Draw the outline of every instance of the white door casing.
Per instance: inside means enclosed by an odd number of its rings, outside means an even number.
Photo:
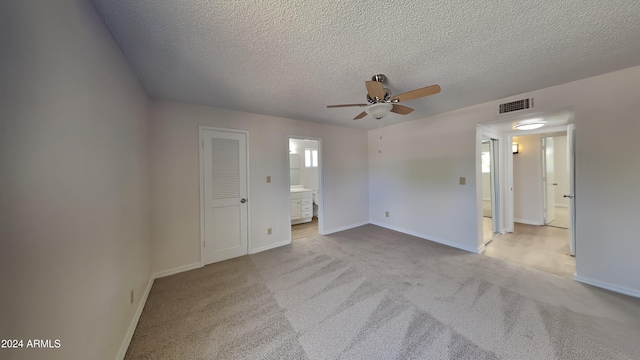
[[[567,160],[569,176],[569,194],[565,194],[563,195],[569,198],[569,226],[570,248],[570,253],[572,256],[576,256],[576,243],[575,218],[576,220],[575,213],[575,124],[571,124],[567,126]]]
[[[248,254],[248,169],[247,132],[200,127],[201,186],[202,234],[201,261],[204,265]]]

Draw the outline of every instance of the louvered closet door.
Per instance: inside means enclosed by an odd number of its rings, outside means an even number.
[[[205,264],[216,262],[248,254],[247,239],[248,218],[247,187],[247,154],[246,133],[239,133],[201,129],[201,136],[203,156],[204,214],[204,227],[203,260]]]

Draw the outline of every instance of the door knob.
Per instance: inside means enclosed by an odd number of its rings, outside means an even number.
[[[244,198],[239,201],[242,203],[246,203],[247,200]]]
[[[563,195],[564,198],[574,198],[574,195],[572,194],[568,194],[570,195]]]

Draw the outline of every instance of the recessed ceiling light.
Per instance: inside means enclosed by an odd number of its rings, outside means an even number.
[[[537,129],[544,126],[547,122],[542,119],[532,119],[530,120],[525,120],[520,122],[514,126],[515,129],[520,130],[530,130]]]

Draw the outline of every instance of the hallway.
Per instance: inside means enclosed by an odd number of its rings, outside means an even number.
[[[523,266],[543,271],[564,277],[573,278],[575,271],[575,258],[569,255],[569,234],[567,229],[549,226],[538,226],[516,223],[514,233],[509,233],[498,236],[486,246],[485,255],[514,263]]]

